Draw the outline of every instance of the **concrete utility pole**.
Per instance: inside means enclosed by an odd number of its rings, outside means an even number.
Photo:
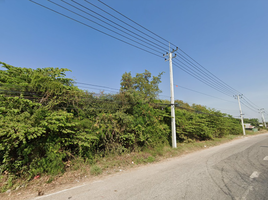
[[[171,97],[170,102],[171,100],[171,119],[172,137],[172,146],[173,148],[177,148],[176,135],[176,130],[175,117],[175,113],[174,96],[174,91],[173,78],[173,74],[172,59],[176,57],[176,53],[174,57],[173,54],[173,53],[178,50],[178,46],[175,51],[174,48],[170,53],[170,49],[169,48],[169,53],[163,54],[164,57],[168,56],[168,59],[165,59],[165,61],[169,61],[170,73],[170,87]]]
[[[234,95],[234,98],[239,100],[238,101],[240,111],[241,123],[243,131],[243,135],[245,135],[245,129],[243,120],[243,116],[240,102],[240,98],[242,98],[242,94],[238,94],[240,95]]]
[[[266,125],[265,119],[263,114],[265,113],[264,108],[259,109],[260,111],[258,112],[260,112],[262,116],[263,125],[266,129],[267,126]]]

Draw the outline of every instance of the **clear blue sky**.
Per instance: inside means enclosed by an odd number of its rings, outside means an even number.
[[[176,45],[192,57],[208,70],[225,82],[242,93],[259,108],[265,108],[268,114],[268,78],[268,0],[262,0],[131,0],[102,0],[107,4]],[[27,0],[0,0],[0,46],[0,61],[19,67],[35,68],[52,67],[67,68],[73,71],[66,75],[80,82],[116,88],[120,88],[120,80],[123,72],[131,72],[133,76],[137,73],[142,73],[146,68],[154,75],[164,71],[160,87],[163,92],[161,98],[169,99],[170,92],[169,83],[169,65],[163,59],[142,51],[105,35],[37,5]],[[236,100],[211,88],[174,66],[174,83],[180,87],[175,87],[175,98],[186,102],[204,105],[235,116],[239,116],[238,104]],[[259,114],[242,105],[242,109],[246,118],[259,118]],[[125,20],[120,16],[96,0],[89,1]],[[45,0],[34,0],[59,11],[66,12]],[[214,96],[215,98],[181,88],[180,86],[186,87],[190,89]],[[82,18],[76,17],[83,22],[97,28],[98,26]],[[82,0],[75,0],[92,9],[98,11]],[[67,5],[59,0],[53,0],[62,5]],[[100,88],[92,91],[99,92]],[[70,12],[69,16],[75,16]]]

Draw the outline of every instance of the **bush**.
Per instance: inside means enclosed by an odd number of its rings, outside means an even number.
[[[100,157],[108,153],[114,153],[119,154],[149,148],[159,149],[158,153],[162,154],[162,147],[171,141],[170,112],[169,102],[162,102],[155,99],[160,92],[158,86],[162,72],[156,77],[152,77],[150,72],[146,71],[133,77],[128,73],[123,74],[121,82],[121,93],[114,95],[106,95],[102,94],[98,96],[83,91],[74,86],[72,79],[65,78],[65,73],[68,69],[49,68],[39,69],[18,68],[0,62],[7,69],[0,71],[0,110],[0,173],[5,173],[10,177],[9,184],[18,176],[24,176],[30,179],[35,176],[43,173],[54,175],[64,172],[68,163],[76,159],[83,160],[89,163],[93,163],[96,155]],[[197,140],[206,140],[231,134],[238,134],[242,132],[239,121],[231,117],[199,105],[189,105],[179,101],[177,102],[187,110],[176,108],[176,118],[177,140],[181,142],[191,142]],[[95,165],[91,167],[91,173],[97,175],[101,173],[101,169]],[[142,162],[153,162],[155,158],[152,155],[147,158],[141,158]]]
[[[227,116],[217,111],[210,110],[202,111],[205,113],[200,114],[186,110],[176,109],[176,125],[177,139],[181,142],[191,142],[197,140],[199,141],[213,139],[213,138],[222,137],[231,134],[242,134],[242,129],[239,120],[235,119],[231,116]]]
[[[43,173],[56,174],[64,171],[64,166],[63,161],[71,158],[72,155],[79,155],[83,156],[88,151],[90,151],[91,145],[97,138],[79,127],[79,123],[73,122],[73,114],[62,111],[50,111],[40,105],[29,100],[17,97],[4,97],[3,94],[0,98],[0,124],[1,128],[0,133],[0,137],[1,141],[0,146],[0,173],[6,171],[13,174],[27,174],[31,177]]]

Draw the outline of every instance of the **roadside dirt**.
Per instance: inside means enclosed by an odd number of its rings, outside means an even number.
[[[63,175],[52,178],[48,176],[42,176],[32,180],[26,185],[22,184],[14,190],[9,190],[4,193],[0,193],[0,200],[11,200],[15,199],[18,200],[33,199],[39,196],[75,187],[86,184],[115,175],[117,173],[119,173],[134,170],[137,168],[152,164],[150,163],[143,163],[139,164],[135,163],[133,158],[136,158],[140,156],[145,157],[150,155],[136,153],[132,153],[121,156],[117,156],[113,158],[118,161],[113,167],[109,166],[108,168],[104,168],[101,175],[95,176],[90,174],[90,168],[88,165],[87,167],[83,166],[79,169],[75,171],[66,171]],[[166,153],[162,156],[156,158],[155,162],[164,162],[168,159],[183,156],[192,152],[199,151],[200,149],[209,148],[205,142],[199,142],[202,144],[200,148],[196,148],[190,149],[186,151],[178,152],[175,155],[174,152]],[[247,137],[253,136],[259,134],[267,132],[265,131],[252,135],[245,136]],[[228,140],[221,142],[217,145],[232,141],[232,140]],[[244,136],[239,136],[233,139],[233,140],[241,138]],[[103,163],[101,163],[101,164],[103,168]],[[116,164],[120,163],[120,165]]]

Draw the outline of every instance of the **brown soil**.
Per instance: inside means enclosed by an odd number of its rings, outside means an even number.
[[[9,190],[4,193],[0,193],[0,200],[12,200],[14,199],[19,200],[32,199],[36,197],[51,193],[85,184],[99,180],[109,176],[111,176],[118,172],[131,170],[149,163],[145,161],[151,154],[146,152],[140,153],[132,153],[119,156],[113,156],[101,159],[95,164],[102,168],[102,174],[97,176],[90,174],[90,166],[85,164],[79,165],[79,169],[74,170],[71,165],[69,170],[62,175],[54,177],[46,176],[42,176],[36,179],[32,180],[26,184],[18,184],[19,186],[14,190]],[[180,156],[196,151],[200,150],[201,146],[197,147],[192,147],[181,150],[177,149],[177,151],[164,150],[164,155],[156,156],[156,162],[164,161],[168,158]],[[209,143],[209,147],[210,145],[209,141],[199,142],[200,143],[204,143],[202,148],[207,148]],[[213,146],[230,141],[232,139],[227,139],[214,144]],[[254,134],[254,135],[264,133],[268,131],[262,131]],[[238,139],[242,137],[239,136],[233,139]],[[1,180],[2,184],[5,180]],[[179,145],[184,147],[184,144]]]

